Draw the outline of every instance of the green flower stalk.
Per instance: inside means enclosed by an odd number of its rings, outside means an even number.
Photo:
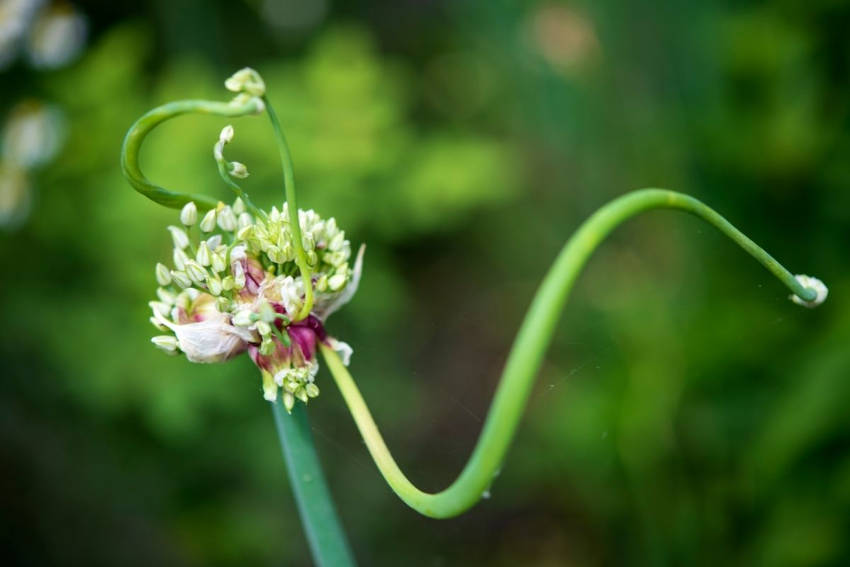
[[[484,497],[502,465],[527,402],[536,375],[572,287],[589,257],[609,233],[629,218],[651,209],[675,209],[689,213],[711,224],[759,262],[792,292],[790,298],[799,305],[815,307],[827,299],[827,287],[815,277],[791,274],[781,264],[707,205],[687,195],[660,189],[645,189],[629,193],[605,205],[587,220],[568,241],[541,284],[516,337],[476,447],[457,480],[441,493],[427,493],[415,487],[398,467],[348,369],[352,347],[328,335],[324,327],[327,317],[352,298],[361,277],[364,246],[352,262],[351,245],[332,217],[326,220],[313,211],[297,210],[291,155],[276,115],[265,95],[265,83],[256,71],[244,68],[226,81],[226,87],[237,94],[232,102],[183,101],[167,104],[147,113],[127,132],[122,155],[122,167],[130,183],[141,193],[165,207],[180,208],[180,225],[168,226],[174,243],[171,266],[159,262],[153,270],[158,286],[151,322],[163,333],[151,339],[158,348],[199,363],[221,362],[247,352],[260,370],[264,398],[274,403],[274,415],[292,485],[314,558],[319,565],[349,565],[353,560],[328,493],[309,432],[305,406],[296,404],[317,396],[317,355],[320,350],[377,466],[391,488],[409,506],[428,517],[448,518],[466,511]],[[257,113],[267,111],[276,135],[284,173],[285,204],[268,212],[257,208],[235,181],[248,175],[246,165],[225,159],[223,149],[235,137],[231,125],[224,128],[213,152],[222,179],[238,196],[231,206],[205,195],[185,195],[156,186],[145,178],[139,167],[138,152],[145,135],[161,122],[189,111],[231,117]]]

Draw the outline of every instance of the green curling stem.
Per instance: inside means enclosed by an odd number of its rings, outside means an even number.
[[[178,209],[191,201],[201,210],[214,209],[219,201],[205,195],[180,193],[163,188],[150,182],[141,170],[139,163],[140,148],[146,136],[157,126],[167,120],[183,114],[194,113],[231,117],[238,117],[263,112],[263,102],[257,98],[251,98],[241,104],[199,100],[185,100],[168,103],[153,109],[142,116],[134,123],[124,138],[121,155],[121,167],[124,175],[130,183],[138,192],[157,203],[170,208]]]
[[[589,257],[605,237],[622,222],[644,211],[652,209],[677,209],[696,215],[712,225],[735,242],[762,264],[795,294],[806,301],[814,300],[817,294],[813,289],[804,287],[776,260],[712,209],[696,199],[680,193],[657,189],[643,189],[625,195],[604,206],[584,222],[564,247],[545,277],[532,302],[514,342],[480,436],[470,458],[457,479],[446,489],[437,493],[426,493],[415,487],[399,468],[388,449],[352,377],[335,352],[325,344],[321,347],[324,357],[376,465],[394,492],[406,503],[421,514],[435,518],[446,518],[458,515],[475,505],[486,492],[500,469],[525,407],[535,378],[573,284]]]
[[[302,280],[305,284],[305,298],[301,311],[293,317],[293,322],[305,319],[311,312],[314,301],[312,285],[306,285],[311,279],[311,272],[304,249],[297,205],[294,178],[294,168],[289,147],[279,121],[273,107],[267,97],[263,97],[264,103],[276,138],[280,156],[284,179],[284,191],[288,208],[296,262],[301,274]]]
[[[291,414],[287,413],[282,401],[278,398],[272,405],[275,422],[289,478],[314,561],[319,566],[345,567],[356,565],[354,560],[331,498],[314,445],[305,404],[296,404]]]

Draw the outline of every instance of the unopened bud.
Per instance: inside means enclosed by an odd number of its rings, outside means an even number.
[[[291,413],[291,411],[294,406],[295,400],[294,396],[289,392],[284,392],[283,397],[283,401],[285,408],[288,413]]]
[[[178,342],[176,337],[172,335],[162,335],[151,338],[151,342],[156,346],[161,349],[167,352],[176,352],[178,348]]]
[[[218,214],[218,226],[225,231],[234,231],[237,227],[237,221],[232,209],[230,206],[224,206]]]
[[[300,400],[306,404],[308,400],[308,396],[304,388],[298,388],[295,392],[295,396]]]
[[[188,236],[185,231],[181,228],[173,226],[169,226],[168,229],[171,233],[175,248],[182,249],[187,247],[190,242]]]
[[[225,143],[225,144],[229,143],[233,140],[234,134],[234,129],[232,125],[227,125],[220,131],[219,142]]]
[[[183,207],[181,211],[180,216],[181,223],[185,226],[190,226],[194,225],[197,221],[198,212],[196,206],[194,202],[189,202]]]
[[[242,212],[238,217],[238,225],[240,230],[249,227],[253,224],[253,216],[246,212]]]
[[[200,265],[205,267],[210,266],[211,262],[211,254],[206,242],[201,242],[196,255],[196,260]]]
[[[265,94],[265,84],[258,72],[251,68],[247,67],[239,70],[225,81],[225,87],[229,90],[236,93],[245,93],[252,96],[261,97]]]
[[[805,300],[794,294],[788,297],[796,304],[811,308],[817,307],[825,301],[828,295],[828,288],[822,281],[815,277],[804,275],[794,275],[797,282],[805,288],[812,290],[816,293],[815,298],[809,301]]]
[[[246,211],[245,205],[243,201],[240,197],[237,197],[232,206],[233,211],[236,215],[240,215]]]
[[[222,283],[220,279],[216,276],[212,276],[207,279],[207,287],[209,292],[214,296],[219,296],[222,292]]]
[[[161,263],[157,263],[155,271],[156,275],[156,280],[160,286],[168,286],[171,282],[171,277],[168,269],[165,265]]]
[[[224,272],[226,269],[226,265],[224,257],[222,254],[214,253],[211,256],[211,266],[213,271],[217,273]]]
[[[335,274],[328,279],[328,285],[332,291],[338,291],[343,288],[346,282],[346,276],[343,274]]]
[[[174,305],[176,302],[176,294],[162,288],[158,288],[156,292],[159,300],[169,305]],[[169,272],[169,279],[171,279],[171,275]]]
[[[263,369],[261,373],[262,377],[262,383],[264,398],[268,401],[272,402],[276,401],[277,397],[278,386],[274,381],[272,374]]]
[[[234,289],[241,289],[245,286],[246,280],[246,276],[241,264],[237,263],[235,266],[233,275]]]
[[[313,383],[311,382],[306,384],[305,389],[306,393],[310,398],[314,398],[318,396],[320,392],[318,387]]]
[[[158,313],[164,317],[168,317],[169,313],[171,309],[171,305],[163,302],[157,301],[152,301],[148,303],[148,304],[155,313]]]
[[[246,309],[238,312],[232,317],[232,323],[237,326],[245,327],[249,326],[253,323],[252,312]]]
[[[184,270],[186,262],[189,260],[188,255],[181,249],[175,247],[173,254],[173,261],[177,270]]]
[[[201,221],[200,226],[201,231],[208,233],[213,231],[215,227],[216,223],[216,209],[210,209],[205,215]]]
[[[247,178],[249,175],[246,165],[240,162],[234,161],[229,163],[229,174],[234,177],[242,179]]]
[[[174,269],[171,273],[172,279],[179,287],[184,289],[188,288],[192,285],[192,281],[186,273],[182,271],[174,271]]]
[[[187,274],[194,283],[198,285],[202,284],[208,276],[208,272],[199,264],[193,260],[188,260],[185,265],[185,269]]]

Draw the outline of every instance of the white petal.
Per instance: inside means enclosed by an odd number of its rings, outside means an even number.
[[[329,337],[328,342],[333,350],[338,354],[345,366],[349,365],[353,352],[353,348],[348,343]]]

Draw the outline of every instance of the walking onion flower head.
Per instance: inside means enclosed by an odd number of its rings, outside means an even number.
[[[180,213],[181,226],[168,226],[173,242],[172,268],[157,262],[154,273],[158,285],[157,300],[150,302],[152,324],[164,334],[152,338],[153,344],[168,353],[185,355],[189,361],[201,363],[223,362],[246,351],[261,372],[264,398],[274,402],[282,389],[284,406],[291,410],[296,399],[306,402],[320,393],[314,381],[318,369],[317,346],[323,343],[338,351],[347,365],[352,351],[348,345],[329,336],[323,327],[327,317],[348,301],[356,290],[361,275],[364,247],[360,248],[352,267],[350,243],[332,218],[325,220],[311,210],[297,212],[305,255],[312,272],[309,283],[303,280],[296,256],[290,214],[286,204],[279,210],[248,212],[242,199],[238,198],[231,206],[221,202],[198,221],[197,205],[190,201]]]

